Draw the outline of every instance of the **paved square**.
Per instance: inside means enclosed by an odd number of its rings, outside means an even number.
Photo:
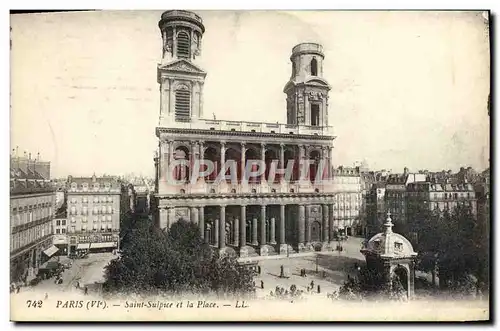
[[[336,251],[327,253],[321,252],[313,253],[307,256],[303,256],[275,259],[263,259],[258,262],[261,269],[261,274],[255,277],[256,288],[258,297],[262,297],[269,296],[271,291],[275,292],[276,285],[289,290],[291,285],[296,285],[298,290],[303,290],[304,294],[308,293],[307,289],[314,281],[314,288],[309,292],[310,294],[326,296],[326,293],[330,293],[336,290],[342,285],[349,275],[353,276],[355,272],[355,264],[359,265],[364,264],[364,256],[360,253],[362,238],[350,238],[342,243],[344,250],[341,252]],[[280,266],[283,265],[286,278],[280,278]],[[300,273],[301,268],[306,270],[306,277],[302,277]],[[264,284],[264,289],[261,288],[261,280]],[[320,285],[320,294],[316,293]]]

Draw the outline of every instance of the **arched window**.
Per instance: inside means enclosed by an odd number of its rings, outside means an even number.
[[[184,31],[182,31],[177,34],[177,57],[180,58],[189,58],[190,56],[190,40],[189,35]]]
[[[175,116],[177,119],[181,118],[188,119],[190,115],[190,97],[191,95],[189,89],[186,87],[181,87],[175,91]]]
[[[311,75],[313,76],[317,76],[317,61],[314,57],[311,61]]]

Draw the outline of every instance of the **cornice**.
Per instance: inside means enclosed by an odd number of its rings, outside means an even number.
[[[269,138],[279,138],[291,140],[310,140],[329,141],[333,141],[337,136],[323,135],[285,134],[279,133],[255,132],[230,131],[212,130],[194,129],[176,128],[156,127],[156,136],[159,137],[161,133],[184,134],[184,135],[195,134],[206,136],[221,136],[244,137]]]

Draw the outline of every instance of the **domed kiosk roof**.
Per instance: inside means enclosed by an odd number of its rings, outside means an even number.
[[[374,255],[382,257],[395,258],[412,258],[418,255],[413,249],[412,244],[403,236],[392,231],[393,223],[388,212],[388,216],[385,223],[384,222],[385,231],[374,235],[365,245],[361,252],[365,255]]]

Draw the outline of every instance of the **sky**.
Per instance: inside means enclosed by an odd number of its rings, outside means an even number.
[[[317,42],[323,45],[325,55],[323,76],[332,87],[329,96],[329,123],[337,137],[334,142],[334,164],[350,166],[363,160],[371,169],[390,169],[394,172],[402,172],[405,166],[413,170],[458,170],[462,165],[481,170],[489,166],[489,117],[486,109],[490,85],[490,63],[488,25],[481,12],[426,12],[246,11],[197,11],[207,29],[202,39],[202,52],[195,62],[207,72],[204,90],[204,117],[245,121],[286,122],[286,97],[282,90],[291,75],[290,57],[293,46],[302,42]],[[159,87],[156,81],[156,67],[161,59],[161,34],[157,25],[162,11],[104,11],[11,15],[11,150],[17,147],[21,156],[24,150],[51,162],[52,177],[134,173],[154,177],[153,157],[158,144],[155,132],[159,116]]]

